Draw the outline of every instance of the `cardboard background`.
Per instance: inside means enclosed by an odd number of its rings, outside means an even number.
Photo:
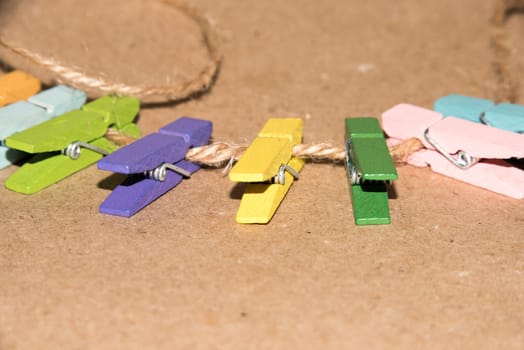
[[[522,348],[524,344],[524,221],[522,201],[506,198],[421,169],[401,167],[394,188],[397,198],[390,201],[392,224],[387,226],[355,227],[344,167],[330,164],[307,164],[269,226],[238,225],[233,221],[241,193],[219,170],[202,170],[129,220],[97,214],[98,206],[120,179],[93,166],[31,197],[0,189],[0,349],[294,348]],[[222,37],[225,59],[217,83],[209,94],[185,103],[150,107],[141,111],[139,125],[147,135],[181,115],[212,119],[215,140],[250,142],[269,117],[304,117],[305,124],[304,142],[324,141],[342,145],[344,117],[376,115],[398,103],[407,102],[427,107],[442,94],[457,93],[490,98],[495,86],[490,64],[489,21],[493,1],[358,1],[354,0],[226,1],[196,0],[191,2],[210,15]],[[91,1],[87,11],[80,2],[27,0],[11,8],[2,6],[1,35],[80,67],[131,82],[155,81],[191,75],[206,59],[196,25],[156,1]],[[514,15],[507,27],[514,50],[512,56],[514,73],[522,78],[523,18]],[[2,52],[7,61],[18,68],[26,65]],[[17,169],[12,167],[0,171],[1,182]]]

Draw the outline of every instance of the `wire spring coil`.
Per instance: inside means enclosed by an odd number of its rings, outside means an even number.
[[[92,145],[91,144],[79,141],[77,141],[70,144],[63,150],[63,154],[74,160],[78,159],[81,153],[81,148],[85,148],[90,150],[104,155],[108,155],[110,153],[105,150],[99,147]]]
[[[184,169],[180,167],[170,163],[165,163],[152,170],[146,171],[144,172],[145,176],[151,179],[162,182],[166,180],[167,176],[167,170],[169,169],[174,171],[186,177],[190,177],[191,173]]]
[[[282,164],[279,169],[277,173],[274,177],[272,183],[277,184],[285,185],[285,175],[286,171],[290,173],[295,179],[299,179],[299,173],[294,169],[288,165],[286,164]]]

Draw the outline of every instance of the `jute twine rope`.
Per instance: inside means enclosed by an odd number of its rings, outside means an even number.
[[[208,18],[199,9],[179,0],[160,0],[166,4],[175,8],[196,22],[201,30],[202,38],[208,53],[209,61],[194,78],[172,85],[146,86],[136,86],[118,82],[109,81],[99,76],[90,76],[77,68],[65,65],[53,58],[45,57],[13,43],[4,37],[0,37],[0,44],[18,55],[53,73],[57,81],[82,90],[95,91],[101,94],[110,94],[130,96],[146,99],[150,102],[164,102],[182,100],[206,91],[211,87],[219,70],[222,59],[222,55],[219,38]]]
[[[208,19],[198,10],[179,0],[162,0],[163,2],[175,7],[197,22],[202,31],[203,39],[209,53],[210,63],[192,80],[174,86],[157,86],[149,87],[131,86],[120,83],[108,82],[98,77],[90,77],[77,70],[62,65],[53,59],[45,58],[37,54],[8,42],[5,38],[0,38],[0,44],[21,56],[30,60],[56,74],[58,80],[78,88],[94,88],[106,93],[135,96],[141,98],[152,96],[159,96],[172,101],[186,98],[209,89],[213,82],[219,69],[222,58],[218,36],[214,31]],[[494,98],[495,102],[515,102],[517,95],[517,82],[513,79],[508,61],[511,51],[505,30],[505,25],[510,15],[524,12],[524,0],[497,0],[491,20],[492,31],[491,44],[494,53],[493,58],[493,68],[497,82],[497,87]],[[186,156],[187,160],[211,167],[219,167],[226,164],[230,165],[241,157],[248,146],[223,142],[216,142],[209,145],[190,149]],[[345,158],[345,149],[325,143],[300,144],[293,148],[293,156],[316,161],[326,160],[336,162],[342,162]],[[395,163],[405,163],[410,154],[424,148],[422,142],[415,138],[411,138],[389,148],[391,155]],[[113,130],[109,130],[106,136],[114,142],[120,145],[126,145],[134,140]]]
[[[221,142],[216,142],[209,145],[190,149],[186,155],[187,160],[213,167],[219,167],[239,159],[247,148],[247,145],[233,144]],[[304,159],[309,159],[315,161],[328,161],[339,162],[345,160],[345,149],[324,143],[297,144],[293,149],[293,156]]]

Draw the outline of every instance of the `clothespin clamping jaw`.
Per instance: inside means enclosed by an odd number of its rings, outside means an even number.
[[[57,182],[94,163],[103,156],[112,152],[119,147],[104,137],[109,127],[115,128],[124,134],[131,136],[138,137],[140,133],[136,125],[131,123],[139,110],[139,102],[137,98],[125,97],[105,96],[85,105],[82,109],[69,112],[6,138],[6,145],[11,148],[34,154],[32,158],[6,180],[5,184],[7,188],[20,193],[31,194],[41,190]]]
[[[0,76],[0,107],[19,101],[24,100],[37,93],[41,88],[41,83],[37,78],[19,70],[14,71]]]
[[[407,161],[410,165],[424,167],[429,165],[433,171],[504,195],[519,199],[524,197],[524,172],[503,160],[510,158],[524,158],[524,135],[504,130],[463,119],[452,117],[445,117],[440,113],[417,106],[406,104],[400,104],[385,112],[382,117],[384,130],[393,141],[399,141],[411,138],[418,138],[426,148],[416,152],[409,157]]]
[[[454,94],[451,94],[440,98],[435,101],[434,106],[435,111],[441,113],[446,117],[451,116],[494,127],[500,129],[520,133],[524,133],[524,106],[522,105],[507,103],[496,104],[490,100]]]
[[[304,161],[292,156],[293,146],[301,143],[303,131],[303,123],[301,119],[292,118],[284,119],[273,118],[269,120],[238,162],[230,171],[229,178],[233,181],[247,183],[236,218],[236,222],[248,224],[254,223],[265,224],[270,221],[295,179],[304,165]]]
[[[345,118],[346,134],[346,163],[353,207],[354,218],[357,225],[389,224],[390,220],[387,185],[389,181],[396,180],[398,176],[391,157],[388,150],[382,130],[377,119],[372,117],[364,117],[360,118]]]
[[[100,213],[126,217],[130,217],[180,183],[184,177],[189,177],[201,167],[184,159],[189,147],[203,146],[208,143],[212,132],[212,122],[204,120],[184,117],[161,128],[158,133],[154,133],[136,141],[129,145],[100,160],[97,165],[99,169],[130,175],[121,185],[117,186],[100,206]]]
[[[27,153],[6,147],[5,142],[6,138],[18,132],[28,129],[32,127],[64,113],[79,108],[85,103],[86,97],[84,92],[63,85],[59,85],[32,96],[26,101],[21,101],[11,104],[0,109],[0,169],[8,166],[20,160],[28,155]]]

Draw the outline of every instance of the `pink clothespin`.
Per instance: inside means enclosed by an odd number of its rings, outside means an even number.
[[[429,166],[436,172],[507,196],[519,199],[524,198],[524,171],[514,167],[503,159],[514,158],[524,158],[524,135],[511,132],[453,117],[444,118],[442,114],[431,110],[408,104],[399,104],[382,114],[382,126],[387,135],[397,141],[415,137],[421,141],[426,148],[411,155],[407,160],[409,164],[420,167]]]

